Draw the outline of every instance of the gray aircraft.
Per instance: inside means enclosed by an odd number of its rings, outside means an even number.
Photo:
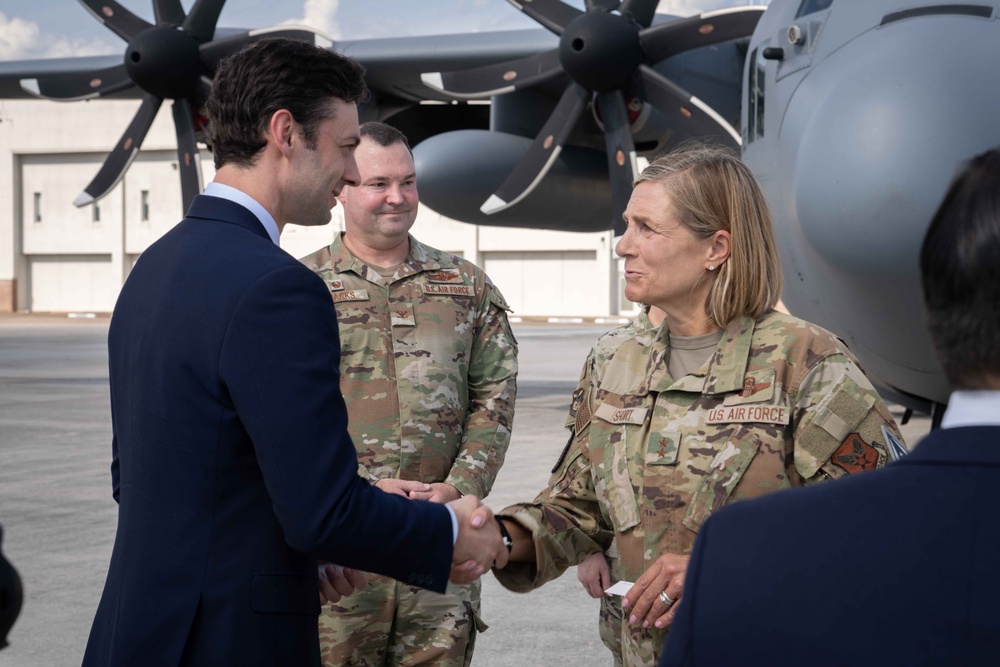
[[[694,137],[739,147],[763,185],[775,219],[786,280],[784,300],[792,311],[843,336],[885,395],[909,408],[940,415],[949,385],[935,361],[923,321],[917,267],[918,249],[933,211],[960,162],[1000,142],[1000,95],[995,64],[1000,61],[1000,0],[773,0],[768,7],[742,6],[686,18],[655,14],[658,0],[586,0],[583,10],[556,0],[509,0],[512,7],[537,21],[545,30],[331,42],[307,28],[283,26],[259,31],[215,28],[224,0],[198,0],[186,14],[178,0],[153,0],[155,24],[137,17],[112,0],[78,0],[127,43],[124,56],[0,63],[0,97],[38,97],[68,101],[98,97],[142,98],[136,117],[77,202],[82,206],[110,192],[129,166],[163,100],[173,100],[184,204],[201,189],[196,158],[206,119],[200,114],[218,61],[247,43],[272,35],[306,39],[356,57],[366,68],[373,99],[362,108],[362,119],[382,119],[405,131],[415,146],[423,202],[449,217],[478,224],[584,231],[619,226],[639,157],[649,157]]]

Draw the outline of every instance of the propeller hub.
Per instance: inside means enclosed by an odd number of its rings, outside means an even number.
[[[125,55],[125,66],[132,80],[142,89],[161,98],[178,99],[193,97],[200,77],[209,73],[201,61],[198,41],[181,29],[170,27],[157,27],[139,33],[130,42]]]
[[[599,93],[625,88],[636,70],[643,61],[643,54],[639,39],[639,26],[620,15],[597,11],[580,15],[567,25],[560,39],[559,52],[561,64],[570,77],[588,90]]]

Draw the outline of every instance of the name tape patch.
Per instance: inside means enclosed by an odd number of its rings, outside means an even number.
[[[648,412],[648,408],[618,408],[609,404],[602,403],[594,413],[598,417],[607,422],[614,424],[641,424],[645,423]]]
[[[334,292],[332,294],[333,300],[335,303],[343,301],[362,301],[369,300],[368,290],[364,289],[357,289],[355,290],[350,290]]]
[[[782,406],[744,405],[724,406],[709,410],[705,423],[710,425],[737,422],[752,422],[787,425],[790,421],[790,413],[789,408]]]
[[[465,296],[469,297],[474,296],[474,287],[467,285],[435,284],[427,284],[423,286],[423,293],[433,295],[460,296]]]

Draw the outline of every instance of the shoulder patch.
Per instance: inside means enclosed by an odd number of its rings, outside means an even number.
[[[831,462],[840,467],[850,474],[876,469],[879,465],[879,451],[866,441],[857,433],[851,433],[844,440],[831,457]]]

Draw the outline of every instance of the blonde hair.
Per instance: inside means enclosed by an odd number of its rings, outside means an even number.
[[[716,231],[725,230],[731,235],[731,255],[713,272],[714,280],[706,300],[706,311],[710,319],[721,328],[740,315],[756,318],[773,309],[781,295],[783,281],[769,211],[758,183],[746,164],[731,149],[705,145],[688,145],[656,157],[636,180],[635,185],[645,182],[660,183],[668,190],[672,207],[680,222],[700,239],[709,239]]]

